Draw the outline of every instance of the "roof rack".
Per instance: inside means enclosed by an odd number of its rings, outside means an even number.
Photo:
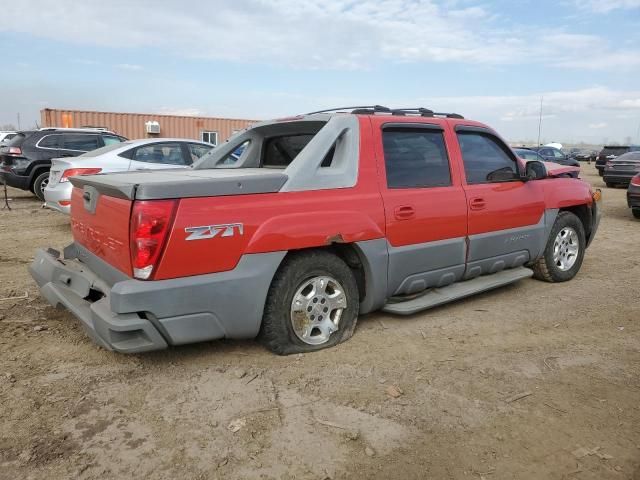
[[[340,107],[316,111],[308,113],[307,115],[344,111],[349,110],[353,114],[361,114],[365,115],[378,114],[388,114],[398,116],[405,116],[409,115],[427,117],[440,117],[460,119],[465,119],[462,115],[455,113],[434,112],[434,111],[424,107],[408,108],[401,108],[393,109],[379,105],[374,105],[372,106],[362,106]]]
[[[114,133],[108,129],[104,127],[46,127],[42,127],[37,130],[42,131],[52,131],[56,130],[73,131],[84,131],[103,132]]]

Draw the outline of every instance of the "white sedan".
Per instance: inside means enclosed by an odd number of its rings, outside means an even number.
[[[110,145],[86,153],[77,157],[52,160],[49,182],[44,192],[46,206],[64,213],[69,214],[71,201],[72,185],[68,180],[71,176],[134,170],[177,168],[185,168],[215,147],[211,144],[192,140],[159,138],[151,139],[127,141]]]

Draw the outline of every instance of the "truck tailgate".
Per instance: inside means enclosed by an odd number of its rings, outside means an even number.
[[[129,230],[132,201],[128,199],[113,197],[105,194],[101,194],[94,189],[87,190],[90,201],[84,199],[85,191],[80,188],[73,188],[71,204],[71,223],[72,233],[75,241],[117,269],[130,276],[132,275],[131,263],[129,251]]]

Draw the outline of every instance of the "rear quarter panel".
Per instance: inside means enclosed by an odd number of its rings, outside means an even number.
[[[302,249],[323,246],[336,242],[356,242],[384,237],[384,211],[377,181],[377,172],[371,137],[371,126],[368,119],[360,122],[360,160],[357,183],[354,187],[346,188],[213,197],[187,198],[180,200],[173,228],[155,276],[156,280],[231,270],[236,266],[243,254],[251,254]],[[226,224],[242,224],[242,234],[234,228],[234,235],[225,237],[219,234],[212,238],[189,240],[185,228]]]

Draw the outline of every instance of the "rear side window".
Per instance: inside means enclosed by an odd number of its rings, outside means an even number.
[[[58,134],[56,135],[47,135],[40,139],[37,144],[39,148],[52,148],[56,149],[60,147],[60,141],[63,136]]]
[[[211,150],[214,147],[200,144],[193,144],[189,143],[188,147],[192,162],[194,162],[199,159]]]
[[[63,134],[63,145],[61,148],[68,150],[81,151],[85,152],[97,149],[100,145],[98,135],[84,134]]]
[[[513,181],[519,179],[515,158],[508,153],[508,147],[491,135],[478,132],[458,132],[457,136],[461,148],[467,183],[474,184]]]
[[[293,160],[306,146],[314,136],[313,134],[301,134],[303,135],[285,136],[276,137],[267,139],[265,143],[262,164],[265,167],[286,168]]]
[[[182,153],[181,145],[177,143],[164,143],[160,144],[153,144],[140,147],[136,149],[133,155],[132,160],[141,162],[166,164],[175,165],[185,165],[185,162]]]
[[[119,137],[110,135],[104,135],[102,136],[105,146],[116,144],[120,144],[123,140]]]
[[[396,127],[384,129],[382,134],[387,182],[388,188],[415,188],[445,186],[451,185],[450,168],[442,131],[417,128]]]

